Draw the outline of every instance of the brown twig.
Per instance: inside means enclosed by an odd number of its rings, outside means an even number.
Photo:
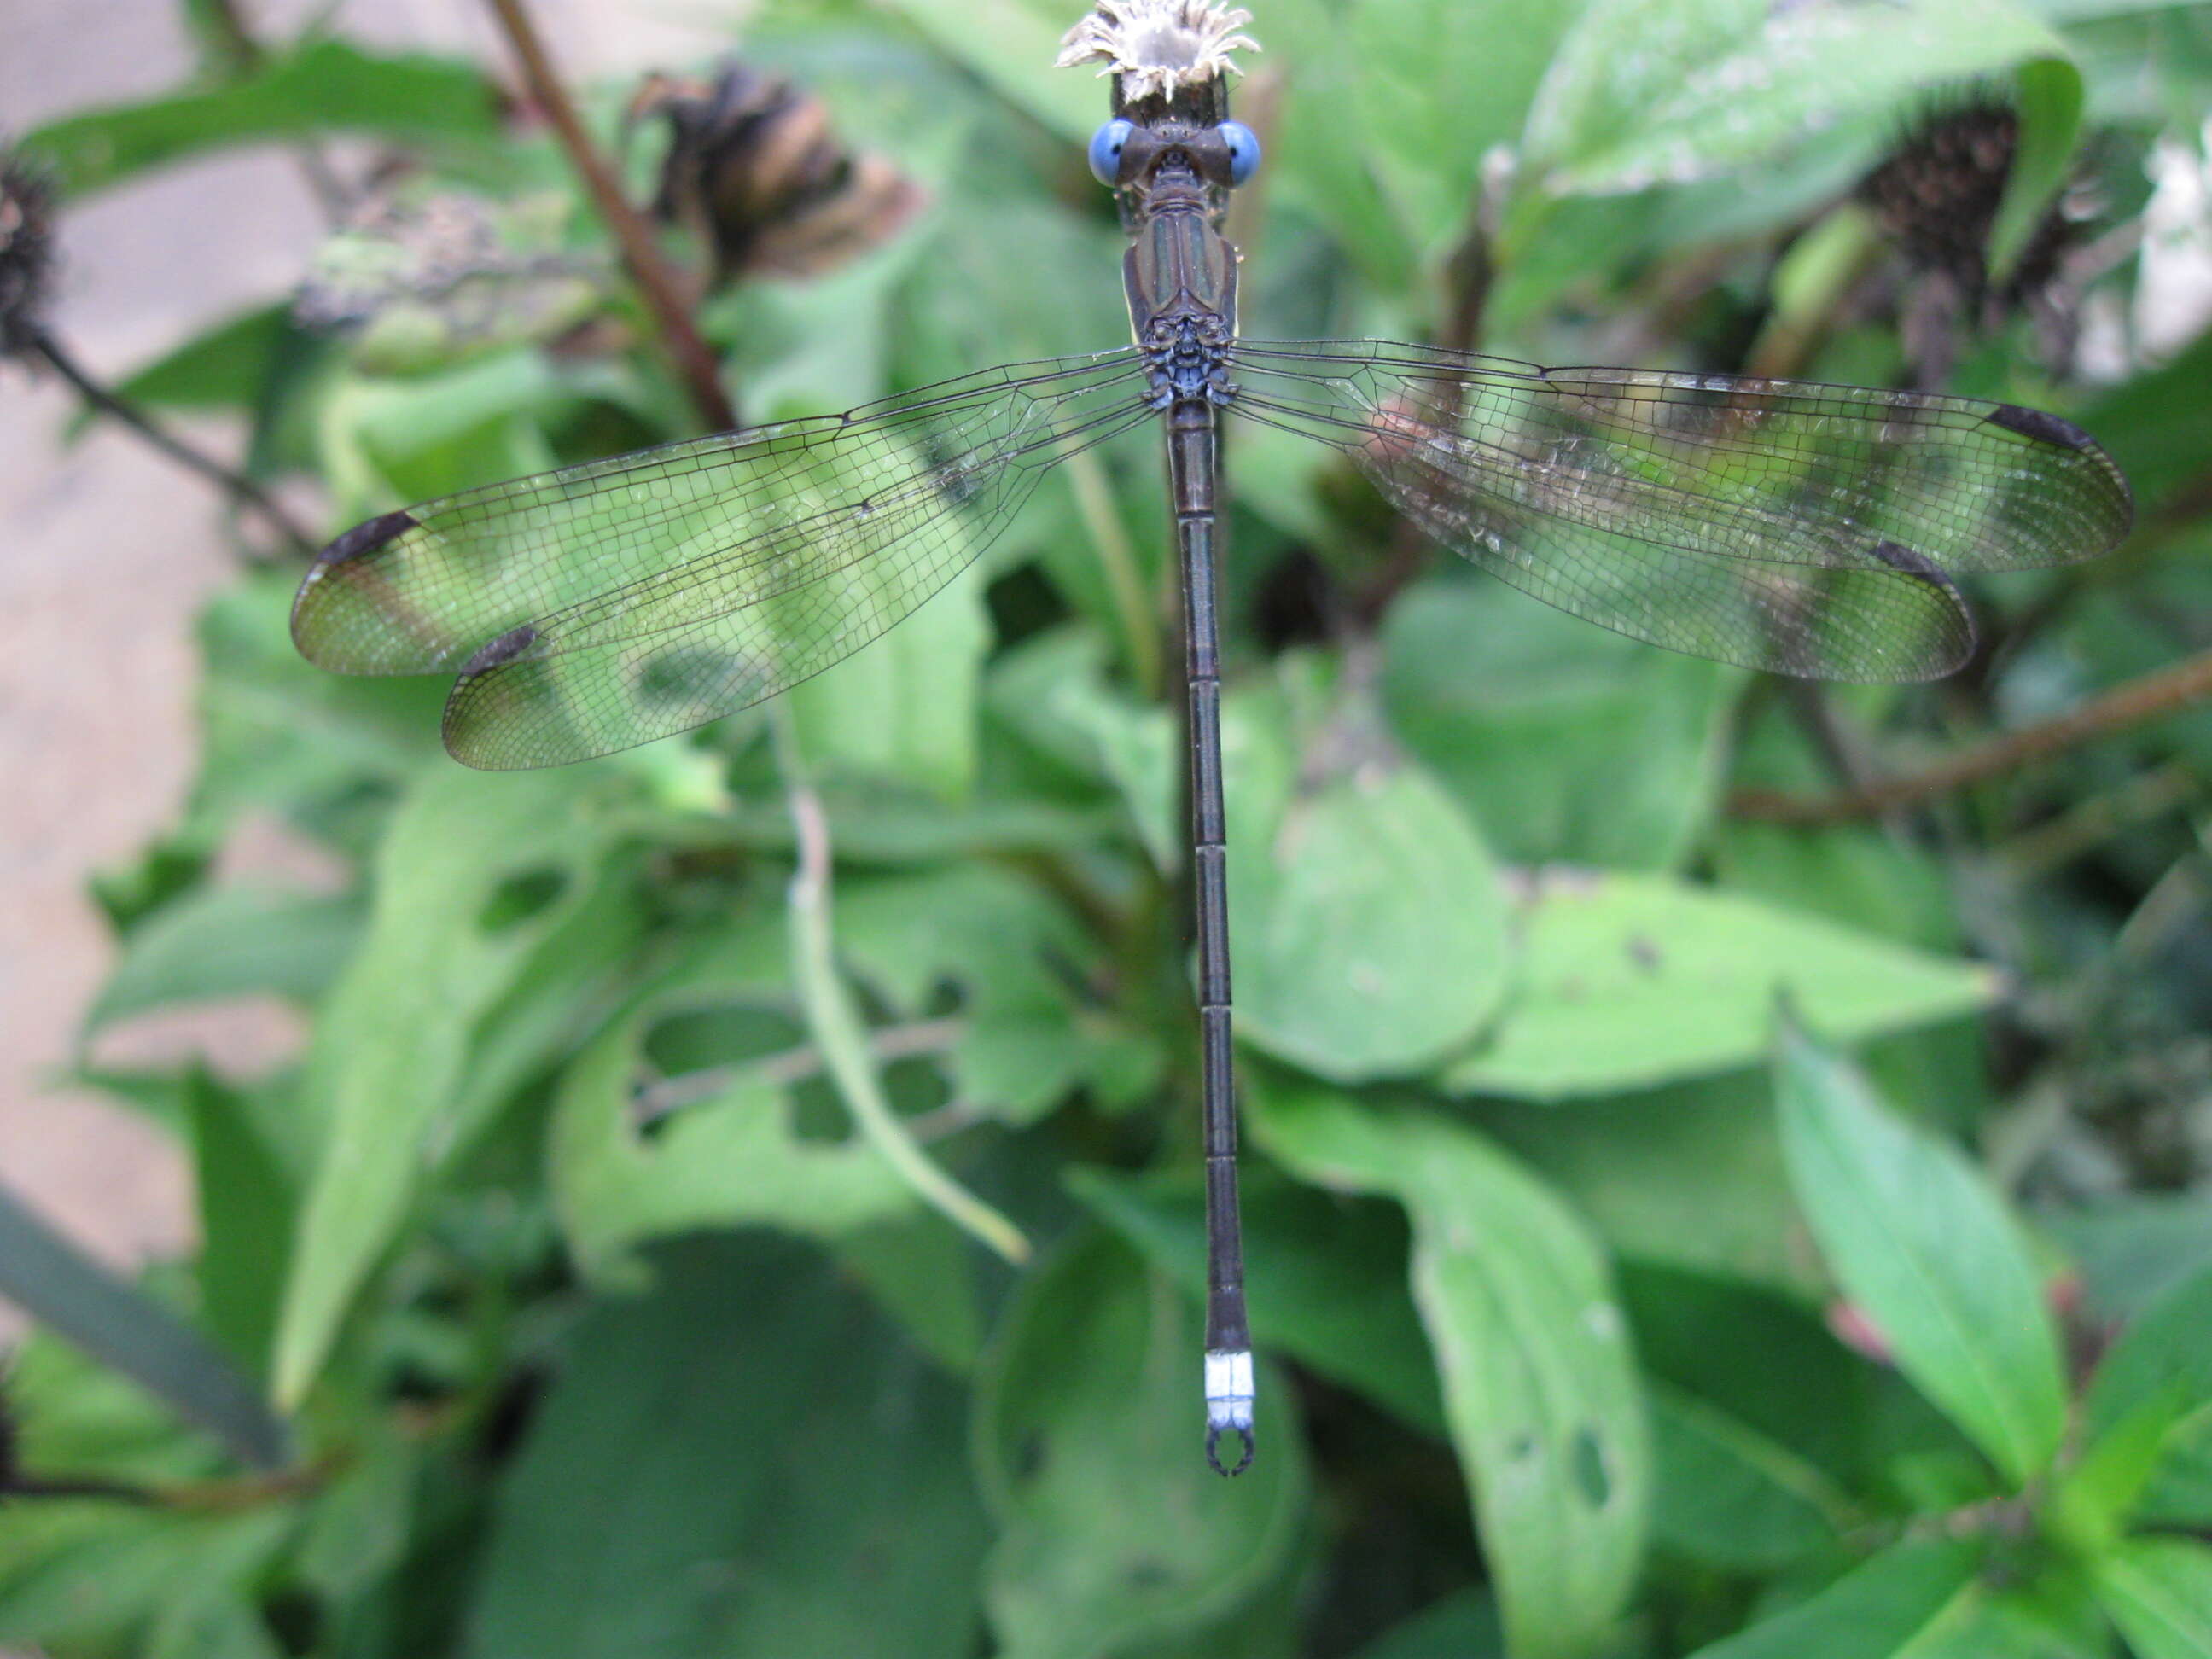
[[[156,450],[217,487],[240,507],[252,509],[270,524],[296,553],[305,556],[317,544],[277,502],[249,477],[189,445],[156,423],[148,414],[97,380],[70,356],[48,331],[38,326],[30,332],[27,349],[66,381],[93,409],[126,427]]]
[[[528,94],[547,116],[571,162],[617,241],[623,261],[653,319],[662,343],[702,420],[713,430],[730,430],[740,424],[737,410],[720,380],[717,359],[694,325],[684,289],[654,240],[648,224],[624,195],[612,166],[592,142],[521,0],[488,0],[517,59]]]
[[[1830,823],[1873,817],[1936,799],[2101,737],[2174,712],[2212,696],[2212,651],[2206,651],[2099,696],[2069,714],[1990,738],[1919,773],[1813,799],[1765,790],[1739,791],[1730,798],[1729,811],[1739,817],[1802,824]]]

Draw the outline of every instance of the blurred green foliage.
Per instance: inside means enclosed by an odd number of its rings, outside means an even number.
[[[1481,229],[1491,350],[1729,370],[1782,349],[1807,377],[1902,381],[1906,276],[1849,195],[1912,119],[1968,82],[2017,110],[2020,141],[1988,256],[2004,272],[2057,198],[2087,202],[2084,383],[2016,316],[1972,335],[1952,383],[2069,413],[2133,472],[2143,530],[2103,567],[1988,582],[1976,596],[1995,648],[1951,685],[1805,694],[1615,639],[1437,559],[1352,630],[1394,531],[1318,448],[1237,438],[1226,726],[1254,1322],[1265,1357],[1260,1461],[1225,1484],[1199,1460],[1194,1054],[1175,891],[1166,518],[1149,437],[1059,471],[988,562],[885,641],[793,694],[781,751],[764,714],[558,773],[471,775],[437,750],[438,684],[339,681],[298,660],[285,632],[295,568],[248,569],[203,619],[202,773],[174,833],[100,886],[121,957],[86,1024],[85,1073],[171,1127],[198,1172],[202,1252],[146,1283],[141,1329],[76,1275],[15,1257],[5,1289],[94,1354],[36,1335],[7,1375],[21,1495],[0,1502],[0,1641],[70,1656],[1147,1659],[2208,1659],[2212,1647],[2212,714],[2179,712],[1881,819],[1790,828],[1731,812],[1730,793],[1897,774],[2212,646],[2207,341],[2141,349],[2148,163],[2205,167],[2212,7],[2064,0],[1770,5],[1765,0],[1267,0],[1238,106],[1271,154],[1230,227],[1248,252],[1247,332],[1437,337]],[[686,409],[544,133],[505,123],[479,70],[313,37],[245,54],[218,28],[194,84],[27,136],[74,198],[218,146],[369,137],[449,191],[563,238],[562,297],[442,344],[431,304],[399,354],[304,330],[280,296],[143,368],[121,389],[153,408],[242,412],[254,471],[319,478],[332,526],[447,489],[685,434]],[[701,311],[750,419],[815,412],[1004,361],[1107,347],[1122,338],[1116,229],[1080,158],[1105,88],[1049,64],[1068,0],[781,0],[732,44],[825,100],[846,138],[918,179],[930,206],[893,240],[821,278],[741,285]],[[300,1061],[258,1081],[101,1068],[94,1039],[144,1012],[256,993],[312,1015]],[[1035,1243],[1017,1268],[959,1234],[851,1120],[854,1071],[932,1158]],[[216,853],[274,817],[349,872],[331,892],[218,882]],[[836,880],[825,915],[800,906],[788,790],[799,760],[826,805]],[[234,1413],[240,1375],[284,1413],[295,1461],[270,1476]],[[125,1484],[152,1501],[31,1494],[63,1480]],[[590,93],[611,137],[629,88]]]

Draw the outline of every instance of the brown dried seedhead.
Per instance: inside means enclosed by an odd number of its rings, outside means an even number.
[[[2064,190],[2038,222],[2012,269],[1999,280],[1989,270],[1989,245],[2019,145],[2020,118],[2009,103],[1985,95],[1972,95],[1923,115],[1858,186],[1857,193],[1902,257],[1907,273],[1899,307],[1907,349],[1923,386],[1940,383],[1957,355],[1962,335],[1994,331],[2016,313],[2033,319],[2044,356],[2057,362],[2071,356],[2080,299],[2067,270],[2067,256],[2083,240],[2092,207],[2081,189]]]
[[[837,138],[823,102],[782,79],[732,61],[711,82],[662,76],[650,76],[631,105],[630,121],[657,115],[667,122],[670,141],[653,210],[663,221],[684,227],[711,252],[708,287],[717,287],[742,275],[820,276],[889,240],[913,216],[925,199],[921,188],[879,156],[854,154]]]
[[[52,228],[53,191],[43,175],[15,154],[0,149],[0,358],[27,353],[43,335],[46,307],[50,296],[54,258]]]

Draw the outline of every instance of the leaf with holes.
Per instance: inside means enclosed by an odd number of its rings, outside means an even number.
[[[1387,1193],[1405,1205],[1413,1226],[1412,1285],[1442,1381],[1446,1417],[1468,1480],[1510,1644],[1517,1659],[1565,1659],[1590,1653],[1624,1608],[1639,1565],[1652,1484],[1650,1445],[1625,1323],[1603,1255],[1578,1219],[1536,1180],[1471,1129],[1434,1113],[1370,1107],[1323,1087],[1273,1077],[1255,1080],[1247,1106],[1254,1139],[1305,1179],[1339,1190]]]
[[[363,945],[326,998],[306,1064],[301,1107],[320,1127],[322,1141],[301,1206],[276,1341],[274,1375],[277,1399],[295,1405],[314,1379],[355,1296],[403,1224],[413,1196],[446,1146],[477,1020],[497,1004],[540,945],[588,895],[621,826],[612,810],[629,796],[623,774],[605,768],[489,776],[437,763],[423,776],[394,820],[378,855],[374,910]]]
[[[1000,1535],[986,1571],[986,1595],[1000,1659],[1091,1659],[1152,1652],[1227,1615],[1263,1590],[1291,1559],[1307,1521],[1308,1468],[1285,1379],[1263,1370],[1259,1456],[1239,1479],[1225,1483],[1206,1466],[1198,1419],[1200,1318],[1180,1291],[1112,1235],[1095,1230],[1075,1236],[1022,1281],[977,1378],[975,1454]]]
[[[1560,870],[1540,872],[1525,902],[1523,949],[1518,988],[1492,1040],[1443,1073],[1450,1089],[1542,1101],[1615,1092],[1750,1065],[1767,1054],[1775,994],[1786,990],[1820,1027],[1846,1041],[1955,1018],[1986,1005],[1997,988],[1987,968],[1930,955],[1734,893],[1667,878]]]

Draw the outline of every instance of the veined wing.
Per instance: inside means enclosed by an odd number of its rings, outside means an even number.
[[[293,637],[308,659],[345,672],[461,672],[446,712],[445,739],[457,759],[496,769],[560,763],[615,750],[693,726],[788,689],[877,637],[937,592],[1002,531],[1043,471],[1069,452],[1146,419],[1140,356],[1129,350],[1009,367],[889,398],[854,411],[667,446],[460,494],[369,521],[331,543],[307,575],[293,607]]]
[[[1987,401],[1797,382],[1603,368],[1553,368],[1380,341],[1240,342],[1231,355],[1240,411],[1342,448],[1401,511],[1429,534],[1534,596],[1621,632],[1693,654],[1810,678],[1883,680],[1932,678],[1963,662],[1974,637],[1953,573],[2045,566],[2096,556],[2125,535],[2133,511],[2126,483],[2110,458],[2076,427],[2040,412]]]

